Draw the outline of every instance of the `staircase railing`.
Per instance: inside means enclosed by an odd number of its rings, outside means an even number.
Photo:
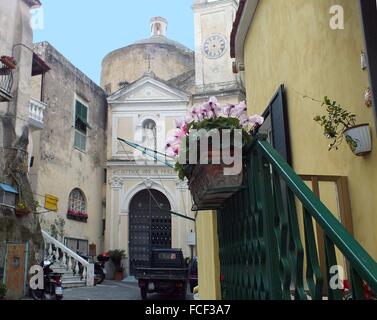
[[[377,264],[358,242],[352,236],[269,143],[260,138],[255,140],[245,153],[245,188],[225,204],[224,208],[218,211],[218,223],[220,250],[221,271],[224,276],[223,299],[271,299],[275,300],[288,299],[345,299],[347,295],[343,280],[342,268],[350,285],[349,299],[365,299],[368,286],[370,294],[377,293]],[[321,265],[318,252],[321,246],[325,251],[325,266]],[[322,232],[316,232],[313,223],[317,224]],[[321,268],[328,271],[323,275]]]
[[[76,275],[81,273],[82,280],[86,281],[86,286],[94,286],[94,264],[90,263],[71,250],[67,247],[44,231],[42,231],[45,243],[45,252],[50,256],[54,256],[56,260],[55,261],[67,269],[67,271],[71,271]]]

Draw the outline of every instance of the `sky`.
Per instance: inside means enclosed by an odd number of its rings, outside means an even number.
[[[168,20],[168,37],[179,42],[192,49],[194,48],[194,22],[192,10],[192,0],[67,0],[42,0],[43,19],[39,21],[34,31],[34,42],[48,41],[72,63],[98,84],[100,83],[101,63],[106,54],[114,50],[128,45],[138,40],[148,38],[150,34],[149,25],[150,18],[154,16],[162,16]]]

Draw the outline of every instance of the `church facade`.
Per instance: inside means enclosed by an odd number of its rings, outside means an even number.
[[[161,160],[167,137],[176,129],[175,120],[184,118],[189,108],[205,101],[212,96],[216,96],[222,104],[239,102],[243,97],[242,85],[236,75],[232,73],[232,62],[229,52],[229,38],[238,2],[234,0],[203,1],[195,0],[193,7],[195,22],[195,52],[167,37],[168,23],[163,17],[152,17],[150,24],[151,37],[110,53],[103,59],[101,85],[109,95],[108,100],[107,169],[105,249],[125,249],[128,254],[126,266],[127,271],[132,274],[135,267],[148,263],[150,248],[181,248],[187,258],[194,253],[195,219],[199,213],[192,211],[192,200],[187,184],[179,180],[174,169],[163,164]],[[127,142],[132,142],[160,153],[159,161],[146,155],[130,146]]]

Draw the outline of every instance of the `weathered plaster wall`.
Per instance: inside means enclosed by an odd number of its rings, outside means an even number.
[[[66,218],[69,194],[75,188],[81,189],[86,196],[89,219],[87,224],[66,219],[66,236],[86,240],[97,245],[97,253],[103,249],[103,238],[102,234],[103,204],[104,164],[106,152],[106,140],[107,104],[105,92],[76,68],[54,48],[49,44],[45,42],[36,45],[36,50],[52,69],[46,74],[44,94],[48,106],[44,115],[45,128],[41,132],[33,133],[34,149],[34,165],[31,171],[34,190],[41,195],[48,193],[59,197],[58,213],[44,213],[43,218],[47,223],[51,223],[58,217]],[[80,151],[74,147],[74,123],[75,101],[76,95],[88,103],[88,121],[91,127],[87,134],[87,147],[86,152]],[[38,83],[33,86],[38,89]],[[36,82],[41,80],[36,78]]]
[[[316,115],[324,113],[320,104],[301,96],[306,95],[321,100],[326,95],[334,99],[357,115],[358,123],[369,123],[371,127],[372,139],[376,140],[376,128],[372,109],[365,107],[363,99],[365,89],[368,85],[368,72],[362,70],[360,64],[360,53],[364,48],[358,4],[358,0],[340,0],[335,3],[344,7],[345,16],[345,29],[335,31],[329,28],[330,15],[329,11],[334,2],[330,0],[261,0],[259,4],[245,44],[246,86],[250,113],[263,112],[280,84],[284,84],[286,88],[294,168],[298,174],[329,175],[337,175],[348,176],[355,236],[374,258],[377,259],[377,217],[375,213],[377,202],[375,195],[377,191],[377,152],[375,146],[371,154],[363,157],[357,157],[353,155],[346,144],[342,145],[339,151],[328,152],[328,141],[323,137],[322,130],[313,120]]]
[[[32,46],[32,30],[30,24],[30,15],[29,8],[25,2],[20,0],[14,1],[0,0],[0,55],[14,56],[17,62],[17,66],[13,73],[14,80],[12,90],[12,100],[8,102],[0,102],[0,182],[10,184],[22,192],[24,203],[30,208],[34,210],[34,201],[27,174],[27,169],[29,129],[28,123],[29,115],[28,105],[30,97],[30,88],[32,61],[32,53],[24,47],[14,45],[22,43],[28,46]],[[40,230],[38,219],[33,213],[18,219],[13,211],[0,206],[0,244],[6,241],[13,242],[24,242],[29,241],[30,247],[29,265],[34,264],[42,259],[43,239]],[[21,298],[14,295],[13,298]]]
[[[149,68],[149,62],[146,55],[151,55],[151,68],[158,78],[166,81],[181,75],[187,72],[194,70],[194,54],[189,50],[184,51],[174,45],[162,43],[158,44],[150,44],[149,43],[132,45],[115,51],[107,55],[102,62],[102,76],[101,83],[102,89],[111,84],[111,94],[120,88],[119,83],[126,81],[131,83],[142,77]]]

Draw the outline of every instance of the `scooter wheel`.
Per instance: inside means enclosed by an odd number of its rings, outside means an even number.
[[[38,289],[34,290],[31,290],[31,297],[35,300],[44,300],[45,298],[44,290]]]

